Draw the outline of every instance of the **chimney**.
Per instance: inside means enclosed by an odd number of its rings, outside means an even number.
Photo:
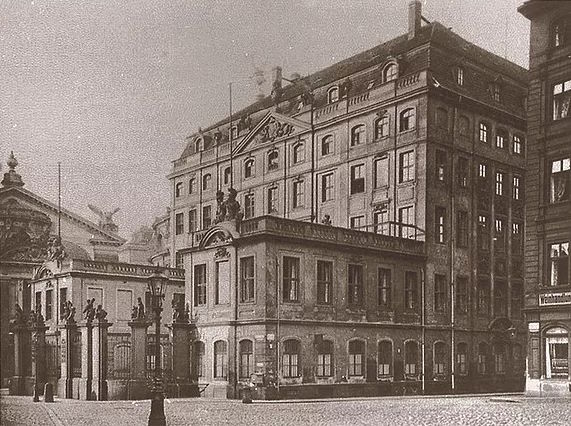
[[[282,93],[282,67],[277,66],[272,69],[272,84],[271,95],[273,100],[276,105],[279,103]]]
[[[421,26],[421,13],[422,5],[420,0],[414,0],[409,3],[408,18],[408,39],[410,40],[414,38],[420,30]]]

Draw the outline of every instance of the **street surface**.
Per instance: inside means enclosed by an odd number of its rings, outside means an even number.
[[[168,425],[187,425],[191,424],[210,425],[297,425],[301,424],[344,425],[517,425],[569,425],[571,417],[571,399],[533,399],[520,396],[471,396],[467,397],[395,397],[308,402],[264,402],[256,401],[252,404],[243,404],[237,401],[199,399],[175,399],[165,401],[165,411]],[[92,402],[56,399],[55,403],[47,404],[43,402],[33,403],[31,397],[7,396],[0,399],[1,417],[0,422],[1,426],[22,425],[121,425],[146,425],[150,408],[150,401],[124,401]]]

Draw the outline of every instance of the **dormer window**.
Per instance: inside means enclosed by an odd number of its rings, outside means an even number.
[[[328,102],[329,104],[337,102],[339,99],[339,89],[336,85],[328,90],[327,95]]]
[[[198,139],[195,139],[194,144],[195,152],[197,153],[201,151],[202,151],[202,140],[200,138],[196,138]]]
[[[175,197],[177,198],[181,196],[182,192],[182,182],[180,182],[175,185]]]
[[[462,86],[464,85],[464,68],[460,67],[457,67],[456,70],[456,81],[457,85]]]
[[[274,170],[278,169],[279,165],[279,154],[277,150],[272,150],[268,155],[268,170]]]
[[[233,126],[231,129],[231,139],[233,140],[237,138],[238,136],[238,128],[237,126]]]
[[[392,81],[396,79],[398,75],[398,69],[396,64],[394,63],[390,63],[384,68],[383,73],[383,82],[386,83]]]
[[[245,160],[244,167],[244,178],[250,178],[254,176],[254,168],[255,162],[253,158],[252,158]]]

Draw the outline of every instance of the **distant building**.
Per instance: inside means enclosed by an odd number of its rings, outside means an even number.
[[[408,33],[287,85],[280,68],[275,68],[272,95],[189,137],[187,145],[169,175],[172,191],[170,257],[186,268],[186,295],[203,336],[196,349],[193,362],[213,393],[217,385],[229,387],[228,395],[236,395],[239,384],[248,375],[240,372],[242,363],[278,386],[282,395],[366,394],[364,383],[378,385],[376,392],[401,392],[398,382],[430,392],[523,389],[525,328],[522,315],[523,287],[524,183],[526,144],[525,102],[527,90],[527,70],[471,44],[436,21],[421,27],[421,3],[410,3]],[[235,188],[242,209],[234,232],[215,222],[228,212],[217,191]],[[332,264],[330,303],[320,299],[318,288],[329,279],[323,261]],[[402,248],[413,244],[425,256],[412,256]],[[246,298],[237,292],[243,286],[252,286]],[[393,388],[379,390],[386,381],[395,383]],[[231,291],[220,300],[220,287]],[[331,389],[316,385],[338,383]],[[214,233],[222,238],[211,244]]]
[[[527,223],[525,251],[525,309],[528,332],[527,359],[528,369],[526,391],[531,394],[560,394],[571,396],[571,352],[568,347],[571,336],[571,257],[569,253],[571,235],[571,3],[562,1],[542,1],[533,0],[525,2],[518,11],[531,21],[530,68],[531,79],[528,98],[528,149],[526,181],[526,219]]]

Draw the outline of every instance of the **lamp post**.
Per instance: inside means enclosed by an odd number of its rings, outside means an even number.
[[[160,362],[161,353],[160,352],[160,327],[162,307],[162,301],[165,295],[165,290],[168,279],[162,272],[162,268],[157,268],[153,274],[148,277],[147,285],[151,298],[155,324],[155,361],[151,405],[151,409],[148,422],[148,426],[159,426],[166,425],[166,420],[164,412],[164,400],[163,385],[161,377]]]

